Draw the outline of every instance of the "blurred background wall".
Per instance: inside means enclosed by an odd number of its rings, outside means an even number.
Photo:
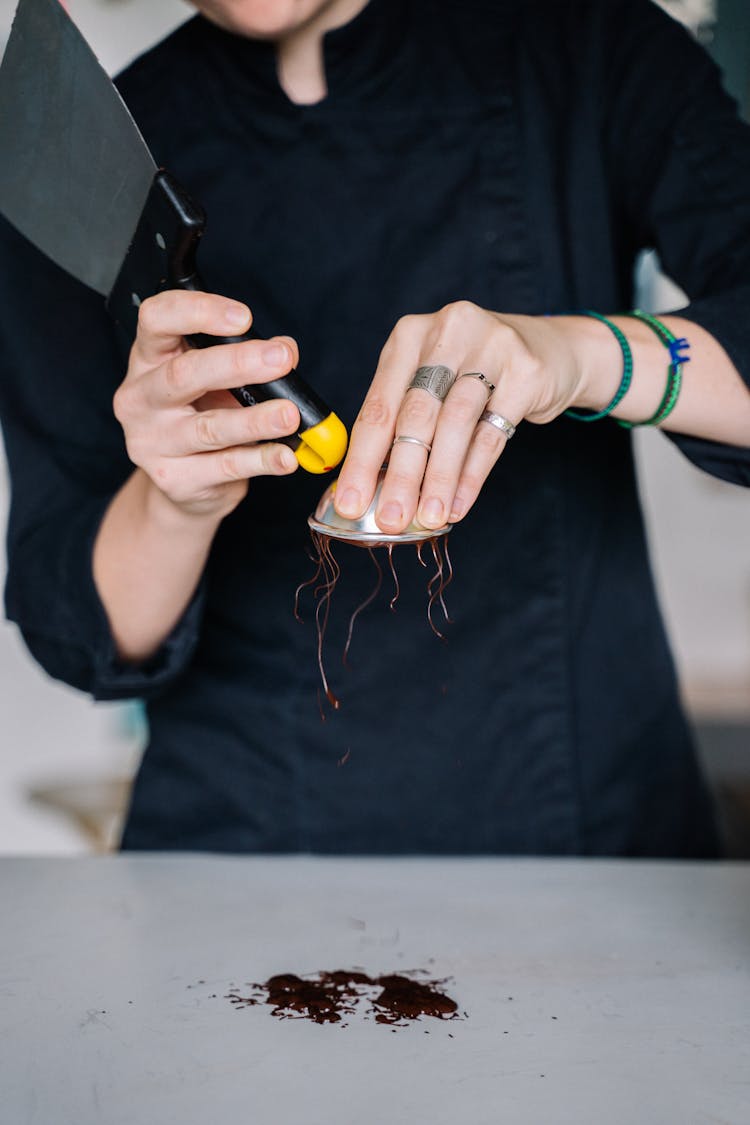
[[[726,485],[692,468],[660,433],[637,432],[636,437],[640,476],[658,582],[688,705],[698,726],[702,750],[724,808],[736,852],[750,851],[750,634],[750,495],[744,490]],[[96,705],[64,686],[50,682],[28,657],[11,625],[0,623],[0,852],[75,852],[108,845],[116,836],[118,813],[145,734],[135,708]],[[107,69],[114,72],[191,13],[182,0],[70,0],[68,7]],[[721,62],[729,86],[747,110],[750,105],[750,5],[747,0],[665,0],[662,5],[691,26]],[[662,311],[680,306],[684,298],[659,272],[653,257],[643,261],[639,272],[643,304]],[[5,42],[16,3],[0,0],[0,47]],[[0,520],[4,526],[7,491],[4,469],[0,469]]]

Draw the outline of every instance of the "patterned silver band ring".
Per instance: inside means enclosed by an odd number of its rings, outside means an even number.
[[[485,410],[478,421],[483,422],[487,422],[499,430],[510,440],[516,432],[516,426],[511,423],[508,419],[498,414],[488,410]]]
[[[496,390],[495,385],[488,380],[484,373],[477,371],[472,371],[470,372],[462,372],[458,378],[469,377],[479,380],[482,384],[483,383],[487,391],[488,397]]]
[[[423,389],[442,402],[456,379],[456,373],[446,366],[442,365],[419,366],[413,377],[408,389]]]
[[[429,454],[432,445],[416,437],[405,435],[399,435],[394,438],[392,445],[399,443],[403,443],[414,444],[423,447]]]

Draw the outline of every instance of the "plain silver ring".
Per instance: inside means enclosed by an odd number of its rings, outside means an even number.
[[[488,410],[485,410],[478,421],[483,422],[487,422],[502,432],[509,441],[516,432],[516,426],[503,416]]]
[[[394,438],[392,445],[393,446],[398,443],[403,443],[414,444],[422,447],[429,453],[431,450],[431,444],[424,441],[416,437],[405,435],[399,435]]]
[[[459,376],[459,378],[468,377],[474,378],[483,383],[488,394],[488,398],[496,389],[495,385],[488,380],[484,373],[477,371],[473,371],[469,372],[462,372]]]
[[[445,365],[430,365],[418,367],[407,389],[423,389],[441,402],[443,402],[456,379],[456,373]]]

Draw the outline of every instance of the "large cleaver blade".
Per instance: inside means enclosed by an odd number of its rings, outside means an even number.
[[[158,168],[123,100],[59,0],[20,0],[0,70],[0,211],[30,241],[59,266],[106,297],[110,312],[132,337],[136,332],[138,308],[142,301],[166,288],[203,289],[196,267],[196,252],[206,224],[204,211],[166,170]],[[310,472],[325,472],[337,465],[345,453],[347,434],[341,421],[296,372],[274,382],[232,389],[243,406],[272,398],[287,398],[299,406],[301,421],[299,434],[289,440],[301,465]],[[193,336],[188,342],[199,348],[255,338],[252,332],[234,337]]]

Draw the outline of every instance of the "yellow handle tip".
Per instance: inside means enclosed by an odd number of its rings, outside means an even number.
[[[340,463],[344,456],[348,442],[348,436],[346,428],[335,413],[331,413],[324,420],[299,434],[301,443],[294,453],[302,468],[313,474],[320,474],[330,471]]]

